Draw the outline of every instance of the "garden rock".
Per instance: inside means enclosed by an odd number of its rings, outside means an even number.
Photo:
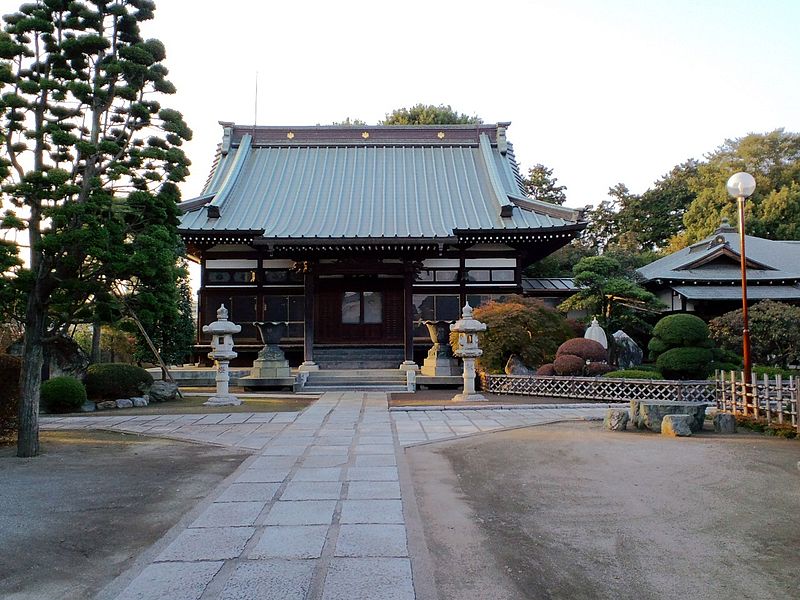
[[[150,402],[163,402],[175,400],[177,393],[177,384],[165,381],[155,381],[148,392]]]
[[[622,369],[630,369],[642,364],[643,358],[643,351],[635,341],[627,334],[622,330],[618,330],[613,335],[616,351],[617,366]]]
[[[531,376],[535,374],[535,371],[528,367],[517,354],[512,354],[509,358],[504,369],[506,375],[522,375]]]
[[[668,414],[663,417],[660,430],[662,435],[674,437],[687,437],[692,435],[692,430],[691,426],[693,419],[692,415],[678,414]]]
[[[89,365],[89,359],[85,351],[74,341],[70,337],[58,336],[47,344],[46,355],[49,355],[48,374],[50,378],[61,376],[67,376],[82,380],[86,373]],[[8,347],[8,353],[15,356],[22,357],[24,350],[23,340],[20,340]]]
[[[613,431],[622,431],[626,429],[629,419],[628,410],[612,409],[608,409],[603,424],[604,428]]]
[[[117,399],[115,402],[117,408],[132,408],[134,404],[133,403],[131,399]]]
[[[98,402],[96,405],[97,410],[105,410],[118,408],[117,407],[116,401],[106,401]]]
[[[655,432],[660,432],[663,418],[668,415],[687,414],[692,417],[691,428],[693,432],[701,431],[704,423],[706,405],[702,403],[667,401],[631,401],[630,417],[633,425],[639,429],[648,429]]]
[[[726,434],[732,434],[736,432],[736,421],[734,415],[727,413],[718,413],[713,417],[714,432]]]
[[[131,399],[134,407],[144,407],[148,406],[148,402],[147,398],[143,397],[135,397]]]

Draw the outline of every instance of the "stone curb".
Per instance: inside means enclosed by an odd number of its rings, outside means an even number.
[[[462,406],[456,406],[450,405],[446,406],[436,405],[420,406],[398,407],[390,407],[388,411],[393,412],[439,411],[449,411],[456,410],[460,411],[475,410],[504,410],[527,409],[588,409],[621,408],[628,407],[629,403],[575,403],[571,404],[517,404],[513,405],[501,404],[494,404]]]

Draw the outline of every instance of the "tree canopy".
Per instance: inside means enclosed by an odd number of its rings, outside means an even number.
[[[180,145],[192,135],[179,112],[161,106],[159,96],[175,92],[163,62],[167,53],[161,41],[142,39],[139,24],[154,17],[155,4],[149,0],[97,0],[87,3],[64,0],[49,0],[23,4],[17,12],[4,16],[5,28],[0,34],[0,136],[5,146],[2,173],[3,229],[20,229],[29,241],[28,262],[0,280],[5,293],[18,292],[22,297],[25,338],[21,385],[19,456],[30,456],[38,453],[38,401],[44,345],[75,323],[115,319],[128,306],[146,301],[140,292],[160,291],[160,303],[170,295],[177,301],[178,257],[182,248],[177,232],[179,191],[176,184],[187,176],[189,163]]]
[[[567,198],[566,193],[566,186],[557,184],[558,179],[553,176],[553,169],[549,168],[542,164],[537,164],[529,169],[527,177],[523,178],[523,183],[526,193],[537,200],[559,205],[563,205]]]
[[[472,116],[454,111],[450,105],[428,105],[420,103],[409,108],[399,108],[387,113],[384,120],[378,124],[387,125],[432,125],[455,124],[473,124],[482,123],[482,119],[476,115]]]

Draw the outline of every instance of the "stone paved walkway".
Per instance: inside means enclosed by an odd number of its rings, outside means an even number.
[[[42,424],[46,429],[100,428],[240,447],[256,451],[225,484],[214,491],[203,511],[182,530],[168,533],[173,538],[116,598],[124,600],[411,600],[423,597],[419,580],[415,587],[406,525],[411,491],[404,507],[397,459],[404,446],[508,428],[571,419],[600,418],[605,407],[596,405],[571,409],[388,410],[388,399],[384,393],[330,392],[301,413],[239,413],[235,414],[45,418]]]

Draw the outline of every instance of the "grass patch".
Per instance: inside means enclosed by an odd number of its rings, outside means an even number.
[[[780,424],[776,423],[768,424],[764,421],[758,420],[752,417],[740,415],[736,415],[737,427],[761,433],[765,435],[789,439],[798,439],[797,430],[790,424]]]

